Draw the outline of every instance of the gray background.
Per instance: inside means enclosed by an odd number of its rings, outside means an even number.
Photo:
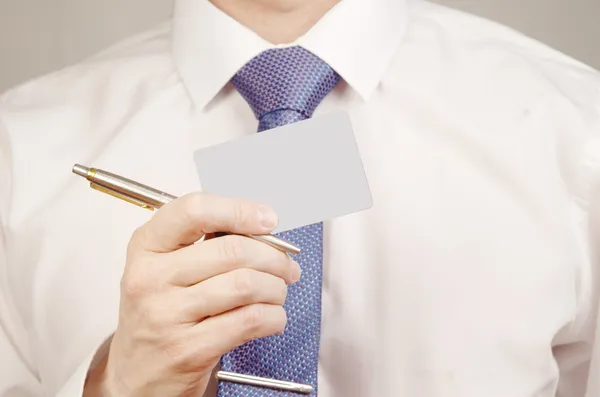
[[[172,0],[0,0],[0,92],[23,81],[78,61],[120,39],[168,18],[172,7]],[[600,65],[600,0],[435,0],[442,4],[457,8],[492,19],[513,27],[599,69]]]

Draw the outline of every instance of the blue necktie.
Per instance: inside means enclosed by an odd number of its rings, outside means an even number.
[[[283,334],[254,340],[239,347],[222,357],[220,370],[241,374],[311,385],[314,389],[311,396],[317,396],[317,376],[320,335],[323,243],[322,222],[278,234],[281,238],[294,244],[301,249],[301,253],[294,258],[302,268],[301,280],[289,288],[285,306],[288,322]],[[340,79],[339,75],[323,61],[302,47],[289,47],[268,50],[260,54],[244,66],[232,79],[232,83],[249,104],[259,122],[258,132],[310,118],[321,101],[334,87]],[[220,381],[217,397],[278,397],[299,396],[296,393],[236,383]],[[285,167],[285,163],[276,166]]]

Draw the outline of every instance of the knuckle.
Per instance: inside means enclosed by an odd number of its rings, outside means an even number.
[[[277,306],[262,304],[254,304],[256,305],[246,306],[242,312],[241,326],[240,333],[241,342],[246,343],[255,339],[283,333],[286,327],[287,321],[287,316],[282,306]]]
[[[249,205],[240,201],[235,201],[233,204],[233,210],[232,208],[233,216],[233,224],[236,229],[241,229],[245,225],[249,224],[253,219],[252,211]]]
[[[233,235],[228,235],[221,238],[222,242],[221,247],[222,255],[226,261],[231,262],[236,262],[240,260],[244,257],[246,251],[244,237]]]
[[[257,304],[256,305],[248,306],[244,312],[242,323],[243,330],[246,336],[249,340],[254,339],[259,335],[261,330],[264,326],[266,317],[265,313],[266,311],[263,305]]]
[[[211,303],[203,294],[195,294],[193,299],[189,299],[186,295],[184,299],[180,299],[177,310],[175,310],[173,315],[175,320],[178,324],[184,324],[192,322],[197,323],[202,321],[208,317],[213,305]]]
[[[256,284],[255,275],[253,271],[249,269],[239,269],[233,272],[233,287],[236,295],[243,298],[251,298],[254,294]]]
[[[143,258],[132,259],[126,267],[121,280],[121,290],[125,297],[137,299],[141,298],[159,289],[159,277],[156,270],[158,266],[152,258],[147,256]]]
[[[149,289],[144,280],[134,274],[127,274],[122,278],[121,285],[121,289],[124,296],[128,298],[136,300],[141,297],[145,296],[146,292]]]
[[[197,193],[191,193],[185,196],[185,198],[182,203],[182,209],[186,217],[190,222],[195,223],[199,222],[203,218],[204,198],[202,193],[195,192]]]

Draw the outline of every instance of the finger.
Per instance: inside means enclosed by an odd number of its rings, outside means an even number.
[[[178,286],[188,286],[199,283],[212,277],[241,268],[247,268],[271,274],[285,280],[289,285],[299,280],[301,271],[299,265],[288,255],[261,242],[242,236],[229,235],[204,241],[165,255],[164,259],[169,265],[164,267],[165,275],[171,284]]]
[[[244,200],[197,193],[192,193],[174,200],[163,207],[156,213],[152,219],[137,230],[132,239],[131,244],[146,251],[157,252],[169,252],[194,243],[207,233],[222,232],[227,232],[239,234],[268,234],[274,229],[277,223],[277,215],[268,207]]]
[[[273,275],[250,269],[239,269],[228,273],[222,274],[188,288],[178,290],[174,297],[179,302],[181,322],[198,322],[210,316],[215,316],[243,306],[260,303],[276,305],[283,305],[287,295],[287,286],[284,280]]]
[[[217,358],[239,346],[252,340],[282,333],[285,328],[287,317],[284,309],[278,305],[257,304],[241,307],[214,317],[210,317],[191,328],[193,343],[198,349],[195,354],[210,359]]]

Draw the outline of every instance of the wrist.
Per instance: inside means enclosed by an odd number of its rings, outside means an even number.
[[[111,397],[119,395],[115,394],[107,373],[108,353],[98,363],[94,368],[91,368],[85,382],[82,397]]]

